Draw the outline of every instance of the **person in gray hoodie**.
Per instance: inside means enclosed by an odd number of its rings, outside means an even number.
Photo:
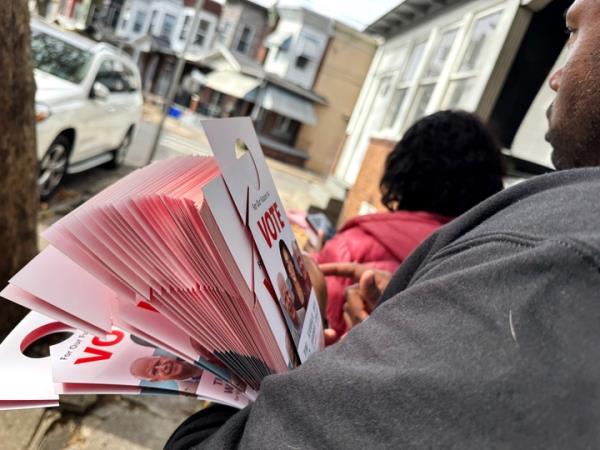
[[[223,408],[210,408],[191,417],[171,436],[166,448],[322,449],[431,448],[600,448],[600,167],[600,53],[600,0],[576,0],[567,13],[570,52],[564,66],[551,76],[550,85],[557,95],[548,115],[550,128],[547,137],[553,146],[553,161],[561,171],[532,179],[495,195],[436,232],[403,263],[390,282],[372,316],[351,330],[344,340],[309,359],[305,364],[287,374],[265,377],[256,403],[235,414]]]

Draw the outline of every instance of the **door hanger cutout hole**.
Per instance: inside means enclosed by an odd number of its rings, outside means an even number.
[[[30,358],[44,358],[50,356],[50,346],[60,343],[71,337],[74,333],[74,329],[64,324],[57,322],[44,325],[30,332],[22,341],[20,347],[21,352],[26,356]]]
[[[247,154],[252,163],[252,168],[254,169],[252,174],[248,174],[250,178],[248,181],[248,184],[254,186],[257,191],[260,187],[260,179],[258,170],[252,154],[246,142],[238,138],[235,142],[235,151],[236,159],[239,160]]]

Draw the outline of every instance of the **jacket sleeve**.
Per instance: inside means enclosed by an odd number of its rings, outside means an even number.
[[[464,242],[463,250],[430,259],[427,265],[413,259],[425,255],[419,252],[402,265],[391,287],[407,286],[402,292],[388,292],[390,298],[381,304],[367,320],[353,329],[345,340],[315,355],[294,371],[265,378],[256,402],[232,418],[198,448],[223,449],[342,448],[346,449],[413,448],[597,448],[600,443],[600,360],[595,358],[600,340],[600,315],[597,304],[600,281],[599,267],[582,248],[564,241],[546,242],[535,238],[514,240],[486,238]]]

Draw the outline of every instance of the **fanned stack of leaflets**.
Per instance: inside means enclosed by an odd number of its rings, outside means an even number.
[[[263,377],[295,367],[323,346],[320,312],[303,261],[249,118],[204,121],[203,125],[215,157],[188,156],[158,162],[129,174],[51,226],[43,235],[50,245],[13,277],[0,295],[33,310],[0,345],[0,409],[53,406],[58,404],[58,395],[76,393],[183,394],[242,408],[255,398]],[[30,358],[23,352],[43,336],[64,331],[71,333],[67,339],[50,347],[50,357]]]

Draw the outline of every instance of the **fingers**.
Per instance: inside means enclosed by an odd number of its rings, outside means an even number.
[[[353,279],[356,282],[358,282],[361,276],[368,267],[364,265],[356,263],[326,263],[324,264],[320,264],[319,267],[323,274],[327,276],[339,276]]]
[[[376,283],[375,276],[375,272],[372,270],[366,270],[360,278],[359,283],[359,288],[361,296],[364,301],[369,313],[373,310],[378,300],[382,293]]]
[[[334,329],[328,328],[324,330],[325,346],[329,346],[332,345],[338,341],[338,335],[337,333]]]
[[[361,293],[360,289],[356,284],[346,289],[345,295],[344,312],[344,319],[348,328],[349,329],[365,320],[369,315],[365,301]]]
[[[389,283],[393,275],[392,273],[386,271],[380,270],[375,270],[374,273],[374,281],[377,286],[379,290],[381,295]]]

